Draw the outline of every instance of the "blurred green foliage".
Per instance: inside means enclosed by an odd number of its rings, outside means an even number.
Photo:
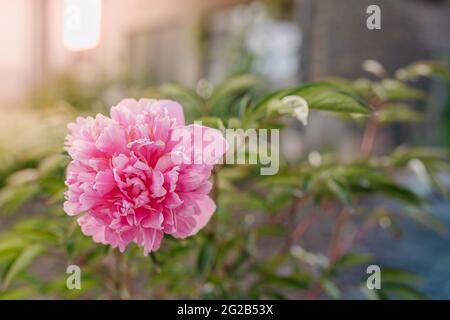
[[[61,147],[66,123],[77,115],[107,110],[112,94],[111,84],[101,83],[89,89],[67,76],[32,94],[34,108],[23,110],[19,117],[31,119],[27,128],[1,141],[0,148],[0,299],[49,297],[69,299],[76,298],[203,298],[210,299],[271,298],[275,299],[328,297],[335,299],[341,298],[349,286],[375,299],[404,298],[424,298],[415,285],[419,279],[406,270],[382,269],[382,291],[369,291],[359,278],[350,284],[342,282],[341,275],[350,268],[361,268],[377,260],[372,254],[353,251],[353,247],[366,233],[379,225],[387,226],[397,235],[396,222],[402,215],[442,233],[445,228],[427,212],[427,199],[396,179],[396,172],[411,170],[427,181],[429,187],[445,196],[449,193],[440,178],[441,173],[450,171],[448,149],[401,146],[382,156],[373,155],[376,134],[385,124],[418,122],[425,121],[423,110],[418,111],[411,102],[426,100],[428,94],[410,85],[411,78],[421,76],[449,79],[448,69],[433,62],[420,62],[399,70],[394,78],[348,80],[330,77],[327,82],[309,83],[267,94],[261,85],[261,79],[251,75],[237,75],[215,86],[204,80],[194,90],[170,82],[158,88],[132,88],[124,84],[119,91],[124,96],[166,98],[178,100],[183,104],[189,120],[203,120],[205,124],[223,130],[227,128],[281,128],[291,125],[294,112],[281,100],[287,96],[300,96],[308,102],[309,112],[322,112],[365,128],[358,160],[342,163],[334,152],[315,155],[292,164],[281,158],[279,174],[272,176],[259,176],[259,166],[239,165],[217,166],[214,171],[214,196],[217,203],[217,210],[208,226],[196,236],[180,241],[167,236],[161,249],[146,258],[137,247],[130,247],[123,255],[82,235],[74,218],[63,213],[65,167],[69,160]],[[301,239],[323,216],[332,219],[328,239],[322,239],[326,246],[308,247]],[[80,265],[82,272],[82,290],[67,290],[65,269],[71,264]],[[19,148],[12,154],[9,144]],[[28,130],[33,130],[31,141]]]

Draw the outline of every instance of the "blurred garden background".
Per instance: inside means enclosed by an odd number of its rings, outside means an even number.
[[[450,2],[445,0],[266,0],[127,0],[0,0],[0,32],[2,43],[0,63],[0,299],[120,299],[215,298],[335,299],[450,298],[450,160],[450,78],[448,68],[450,57]],[[207,228],[196,236],[180,241],[169,238],[159,251],[145,258],[135,246],[123,255],[82,235],[74,218],[63,213],[65,169],[69,159],[63,148],[68,123],[80,115],[109,114],[109,108],[126,97],[169,98],[182,102],[188,122],[201,119],[207,125],[221,128],[281,128],[280,172],[274,177],[262,177],[255,166],[220,166],[214,177],[214,195],[218,208]],[[307,97],[311,109],[307,126],[291,117],[266,112],[268,95],[284,88],[295,88],[283,92]],[[378,264],[382,271],[382,290],[370,291],[365,286],[367,265]],[[73,263],[82,269],[82,290],[68,290],[66,268]],[[368,30],[366,8],[373,3],[381,7],[381,30]],[[360,115],[353,103],[359,103],[372,111]],[[321,89],[330,87],[341,97],[336,99]],[[318,89],[302,85],[319,82]]]

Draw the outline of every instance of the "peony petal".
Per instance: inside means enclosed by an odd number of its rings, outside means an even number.
[[[69,216],[73,216],[78,214],[82,211],[79,210],[79,203],[75,202],[65,201],[64,204],[64,210]]]
[[[95,180],[95,183],[93,188],[101,194],[99,195],[104,195],[112,190],[116,185],[114,178],[113,172],[110,170],[104,170],[106,171],[101,171],[97,173]]]
[[[183,202],[180,198],[177,193],[173,192],[166,196],[164,204],[167,208],[172,209],[180,206]]]
[[[193,216],[196,221],[196,225],[194,229],[191,231],[190,235],[194,235],[195,234],[201,229],[206,226],[206,225],[210,219],[216,208],[216,206],[214,202],[210,197],[205,195],[196,200],[197,204],[197,205],[200,209],[200,214],[196,215]]]
[[[96,205],[99,200],[99,198],[91,196],[85,193],[79,197],[79,201],[80,205],[79,208],[80,211],[86,211],[90,209]]]
[[[133,112],[133,107],[135,103],[136,105],[136,100],[134,99],[125,99],[121,101],[120,100],[119,104],[111,108],[110,114],[112,119],[114,120],[122,126],[125,127],[135,124],[135,115]]]
[[[158,250],[160,246],[161,240],[163,236],[163,234],[161,231],[150,228],[144,228],[142,232],[143,236],[144,255],[148,255],[150,252]]]
[[[145,217],[141,220],[140,225],[146,228],[162,229],[162,225],[164,220],[162,213],[159,212],[153,209],[154,210],[143,209],[145,208],[141,208],[135,211],[137,211],[141,210],[141,212],[145,212]]]
[[[175,218],[176,223],[175,226],[175,232],[171,233],[172,236],[176,238],[182,239],[187,237],[190,236],[196,225],[196,221],[193,217],[189,217],[179,216]]]
[[[111,118],[99,114],[95,117],[79,118],[67,126],[71,132],[66,138],[65,147],[72,159],[67,169],[65,201],[64,209],[69,216],[85,212],[77,221],[85,235],[92,237],[95,242],[111,245],[123,252],[132,241],[143,248],[145,255],[159,249],[164,232],[180,239],[195,234],[207,224],[215,209],[215,204],[207,195],[213,185],[208,181],[214,164],[221,158],[227,147],[226,142],[218,130],[196,125],[186,127],[182,106],[178,103],[170,100],[126,99],[111,109]],[[193,163],[199,157],[201,161]]]
[[[201,213],[187,217],[181,216],[177,216],[177,231],[171,235],[177,238],[184,238],[195,234],[199,232],[207,224],[210,219],[216,208],[214,201],[208,196],[201,196],[195,201]]]
[[[83,233],[84,234],[88,236],[92,236],[94,241],[98,243],[107,244],[109,244],[108,243],[105,238],[105,226],[97,222],[93,217],[88,214],[85,214],[77,220],[77,221],[81,228]]]
[[[128,154],[127,141],[127,137],[125,131],[121,127],[117,126],[111,126],[104,129],[95,143],[95,146],[100,150],[110,155],[118,154],[122,153],[123,154]]]
[[[152,193],[152,197],[160,197],[165,195],[167,191],[163,188],[164,181],[164,177],[162,173],[160,171],[154,170],[152,173],[152,182],[150,188],[150,189]]]
[[[176,126],[184,126],[185,122],[183,108],[180,103],[170,100],[160,100],[153,103],[152,108],[159,108],[161,107],[167,110],[169,117],[175,119]]]
[[[193,145],[193,163],[201,165],[213,165],[218,163],[218,162],[228,149],[229,145],[219,130],[206,127],[195,124],[194,125],[190,125],[187,127],[191,130]]]

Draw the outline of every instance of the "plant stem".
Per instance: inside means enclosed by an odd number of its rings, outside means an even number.
[[[213,169],[212,175],[213,185],[212,194],[213,200],[216,204],[217,206],[219,198],[220,194],[218,183],[218,172],[221,168],[217,166]],[[211,229],[210,235],[212,240],[215,240],[216,236],[217,228],[217,219],[218,218],[214,217],[211,220],[211,226],[210,231]]]
[[[126,300],[131,299],[131,295],[128,286],[128,270],[124,254],[117,250],[114,250],[115,256],[115,273],[117,289],[117,295],[118,299],[122,300]]]
[[[336,225],[332,238],[330,242],[329,255],[328,253],[329,263],[330,265],[334,263],[335,261],[339,256],[340,249],[339,248],[339,241],[341,237],[342,231],[344,230],[346,223],[350,217],[350,213],[348,209],[344,208],[339,215],[336,222]]]
[[[360,151],[361,156],[366,157],[368,157],[372,152],[374,145],[378,128],[378,122],[377,115],[375,114],[370,118],[365,130],[362,141]]]
[[[344,254],[351,249],[355,242],[356,242],[362,239],[367,233],[369,231],[377,224],[374,221],[369,219],[357,230],[349,237],[349,239],[344,242],[341,247],[339,255],[343,255]]]
[[[318,210],[311,210],[307,215],[295,228],[292,232],[289,237],[286,245],[287,249],[295,243],[308,229],[320,216],[320,211]]]

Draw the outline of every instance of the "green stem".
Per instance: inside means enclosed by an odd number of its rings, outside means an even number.
[[[117,250],[114,250],[115,258],[115,276],[117,291],[117,295],[118,299],[123,300],[127,300],[131,299],[131,296],[128,284],[128,269],[125,258],[124,254]]]

